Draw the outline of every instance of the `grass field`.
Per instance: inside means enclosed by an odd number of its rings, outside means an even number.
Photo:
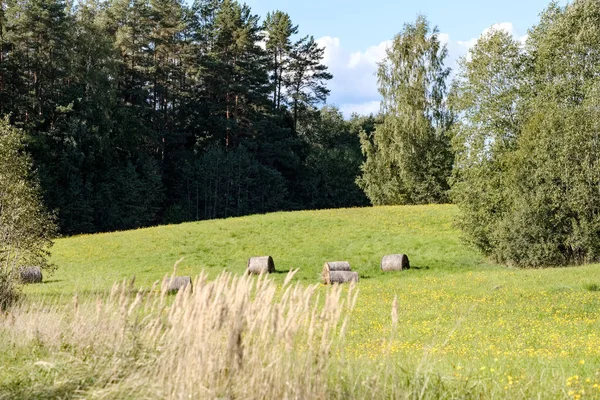
[[[65,295],[69,297],[76,293],[93,293],[109,289],[113,282],[135,276],[139,285],[148,285],[172,272],[172,265],[181,258],[185,257],[178,270],[179,274],[195,275],[204,270],[214,277],[225,269],[240,274],[244,272],[249,257],[259,255],[272,255],[279,273],[275,278],[281,280],[289,269],[300,269],[296,277],[306,283],[317,282],[324,261],[346,260],[365,278],[380,279],[379,263],[382,255],[406,251],[416,271],[432,270],[447,272],[490,267],[477,254],[461,245],[458,231],[452,227],[455,208],[447,206],[430,206],[426,207],[394,207],[351,209],[311,212],[278,213],[233,219],[209,221],[89,236],[81,236],[58,240],[53,249],[53,262],[60,267],[46,284],[28,288],[28,292],[37,295]]]
[[[110,290],[114,282],[135,277],[135,288],[149,288],[153,282],[171,273],[174,262],[185,256],[176,273],[196,276],[206,270],[210,281],[226,270],[235,275],[243,275],[248,256],[273,255],[278,273],[273,275],[278,299],[286,295],[280,290],[289,269],[299,269],[292,282],[299,282],[302,288],[319,282],[319,274],[324,261],[348,260],[360,275],[357,302],[349,317],[345,335],[331,351],[329,368],[336,383],[323,385],[337,389],[323,392],[323,397],[354,397],[370,395],[383,398],[600,398],[600,269],[599,265],[545,270],[517,270],[494,265],[462,244],[453,223],[457,210],[452,206],[425,206],[421,207],[390,207],[273,214],[144,229],[134,231],[59,239],[53,249],[53,261],[59,268],[44,284],[28,286],[26,290],[29,304],[57,304],[68,309],[74,295],[91,303]],[[6,316],[0,323],[0,389],[13,396],[40,395],[40,391],[26,391],[36,379],[51,387],[65,377],[55,369],[49,374],[32,365],[41,360],[60,364],[74,357],[78,360],[82,351],[60,351],[33,335],[31,341],[15,341]],[[413,269],[400,273],[384,274],[378,269],[382,254],[408,253]],[[320,305],[331,289],[318,285],[315,294]],[[345,392],[338,386],[341,379],[353,382],[351,392]],[[92,393],[65,389],[64,397]],[[397,322],[392,323],[392,311],[397,315]]]

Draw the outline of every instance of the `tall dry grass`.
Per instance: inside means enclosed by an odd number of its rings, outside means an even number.
[[[0,329],[15,348],[29,346],[34,342],[43,347],[50,361],[38,360],[38,366],[49,370],[62,368],[54,361],[69,365],[71,379],[78,375],[79,388],[73,391],[92,398],[167,398],[171,399],[210,398],[278,399],[283,398],[324,398],[339,395],[348,390],[346,380],[338,378],[344,336],[349,314],[357,299],[357,290],[351,286],[346,290],[341,287],[329,288],[321,297],[316,285],[307,287],[289,284],[294,273],[289,274],[283,287],[279,287],[267,278],[239,277],[225,274],[210,282],[203,274],[194,281],[194,291],[186,290],[169,297],[166,288],[135,292],[129,282],[115,285],[108,297],[80,302],[76,297],[68,307],[45,304],[22,305],[0,320]]]
[[[344,332],[352,324],[351,313],[357,301],[358,290],[353,285],[328,287],[291,285],[293,273],[289,274],[283,285],[274,283],[269,277],[237,276],[225,273],[214,280],[208,280],[206,274],[196,278],[192,286],[174,296],[168,295],[166,286],[136,291],[132,281],[114,285],[111,292],[97,298],[73,299],[72,303],[33,303],[25,301],[0,316],[0,360],[9,360],[6,365],[0,364],[0,400],[27,398],[43,399],[68,398],[104,399],[343,399],[349,398],[404,399],[557,398],[564,398],[561,386],[565,376],[545,378],[544,384],[528,384],[514,392],[508,392],[504,384],[476,369],[463,375],[439,368],[440,359],[425,346],[422,359],[410,361],[393,355],[394,338],[401,334],[398,299],[391,304],[390,336],[379,338],[381,357],[376,359],[345,354]],[[431,345],[445,346],[454,332],[448,332]]]

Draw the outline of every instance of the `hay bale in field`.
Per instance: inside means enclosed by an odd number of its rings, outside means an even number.
[[[331,271],[351,271],[351,267],[349,263],[345,261],[338,261],[336,262],[327,262],[323,265],[322,274],[323,277],[327,276]]]
[[[323,277],[323,284],[330,285],[335,283],[339,283],[358,282],[359,280],[359,276],[357,272],[347,271],[336,271],[324,270],[322,277]]]
[[[388,255],[383,257],[381,261],[381,269],[386,272],[393,271],[400,271],[405,270],[410,268],[409,260],[407,255],[403,254],[395,254],[393,255]]]
[[[323,267],[323,271],[351,271],[351,267],[349,263],[345,261],[339,261],[335,262],[326,262]]]
[[[272,256],[266,256],[262,257],[254,257],[249,259],[247,266],[247,273],[256,275],[274,273],[275,271],[274,262]]]
[[[163,284],[163,288],[166,288],[166,292],[172,293],[177,292],[184,289],[190,284],[190,289],[193,289],[191,276],[172,276],[172,277],[164,279]]]
[[[19,277],[21,282],[27,284],[37,283],[41,283],[43,279],[42,272],[40,267],[20,267],[19,270]]]

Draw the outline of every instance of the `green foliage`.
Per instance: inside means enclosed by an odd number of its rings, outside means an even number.
[[[46,208],[56,210],[61,233],[72,234],[132,228],[174,221],[311,207],[296,196],[297,180],[307,153],[307,145],[294,128],[314,116],[316,107],[326,100],[328,74],[322,62],[323,50],[311,38],[297,39],[298,29],[285,12],[269,13],[263,24],[248,6],[233,0],[199,0],[189,6],[177,0],[118,0],[106,2],[87,0],[74,3],[61,0],[4,1],[0,21],[0,116],[9,115],[12,124],[25,130],[27,150],[38,173]],[[251,169],[254,183],[241,185],[237,179],[232,184],[247,191],[233,195],[223,177],[234,176],[228,173],[215,174],[213,166],[222,163],[227,170],[243,165]],[[200,194],[192,188],[205,182],[219,193],[200,193],[218,203],[225,196],[225,204],[198,212],[200,205],[192,202]],[[278,194],[269,199],[252,188],[272,184]],[[206,161],[218,153],[214,161]]]
[[[47,270],[54,268],[48,261],[49,251],[55,232],[54,219],[44,210],[37,181],[32,175],[30,158],[23,153],[22,132],[10,126],[7,118],[0,120],[0,309],[4,309],[16,299],[17,295],[16,281],[18,277],[18,268],[24,266],[38,266]]]
[[[467,60],[463,60],[460,76],[454,88],[454,107],[463,118],[454,131],[454,142],[457,155],[453,190],[454,198],[462,210],[460,223],[468,240],[499,261],[520,266],[533,267],[592,262],[600,259],[600,196],[597,189],[600,185],[600,149],[597,144],[600,103],[598,72],[600,45],[600,6],[597,2],[580,0],[562,8],[554,4],[543,14],[539,25],[534,28],[524,49],[509,35],[495,31],[480,39]]]
[[[455,167],[453,173],[452,198],[461,208],[460,225],[468,241],[489,255],[496,246],[494,236],[495,226],[507,208],[506,169],[511,167],[506,155],[515,147],[515,140],[519,133],[519,109],[517,108],[523,74],[522,67],[523,63],[518,43],[507,33],[500,31],[494,31],[487,36],[480,39],[470,52],[470,58],[462,60],[458,76],[453,85],[451,96],[452,107],[459,115],[452,131],[455,154]]]
[[[359,138],[359,131],[366,129],[371,129],[375,118],[353,116],[351,120],[344,120],[343,115],[336,107],[326,106],[310,120],[305,121],[299,130],[307,146],[307,154],[298,181],[297,196],[301,197],[301,204],[305,204],[312,208],[337,208],[362,205],[368,205],[368,200],[356,183],[356,179],[360,173],[360,165],[364,161],[361,152]]]
[[[374,205],[439,203],[447,201],[448,180],[452,167],[452,156],[447,131],[453,120],[445,105],[446,81],[450,70],[443,65],[448,52],[445,45],[440,44],[437,28],[431,29],[425,17],[420,16],[414,24],[406,24],[402,32],[395,37],[378,72],[379,90],[383,98],[382,106],[383,120],[372,134],[361,134],[361,141],[366,160],[362,167],[363,173],[358,182]]]

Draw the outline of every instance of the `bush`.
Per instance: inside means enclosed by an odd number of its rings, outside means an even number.
[[[600,3],[587,0],[579,0],[563,8],[553,5],[543,14],[540,24],[532,29],[525,48],[506,32],[493,31],[482,37],[471,51],[470,57],[462,61],[461,69],[452,91],[452,105],[462,121],[454,127],[453,143],[457,154],[452,191],[453,199],[462,211],[459,223],[468,241],[498,261],[522,267],[544,267],[600,261],[600,147],[598,141],[600,114],[600,22]]]
[[[0,123],[0,308],[7,308],[18,296],[16,277],[17,271],[20,266],[35,265],[47,270],[54,268],[48,261],[48,250],[52,244],[52,239],[56,231],[53,217],[46,212],[43,207],[38,182],[32,175],[32,167],[30,159],[23,151],[23,140],[21,131],[11,127],[7,119],[2,119]]]

